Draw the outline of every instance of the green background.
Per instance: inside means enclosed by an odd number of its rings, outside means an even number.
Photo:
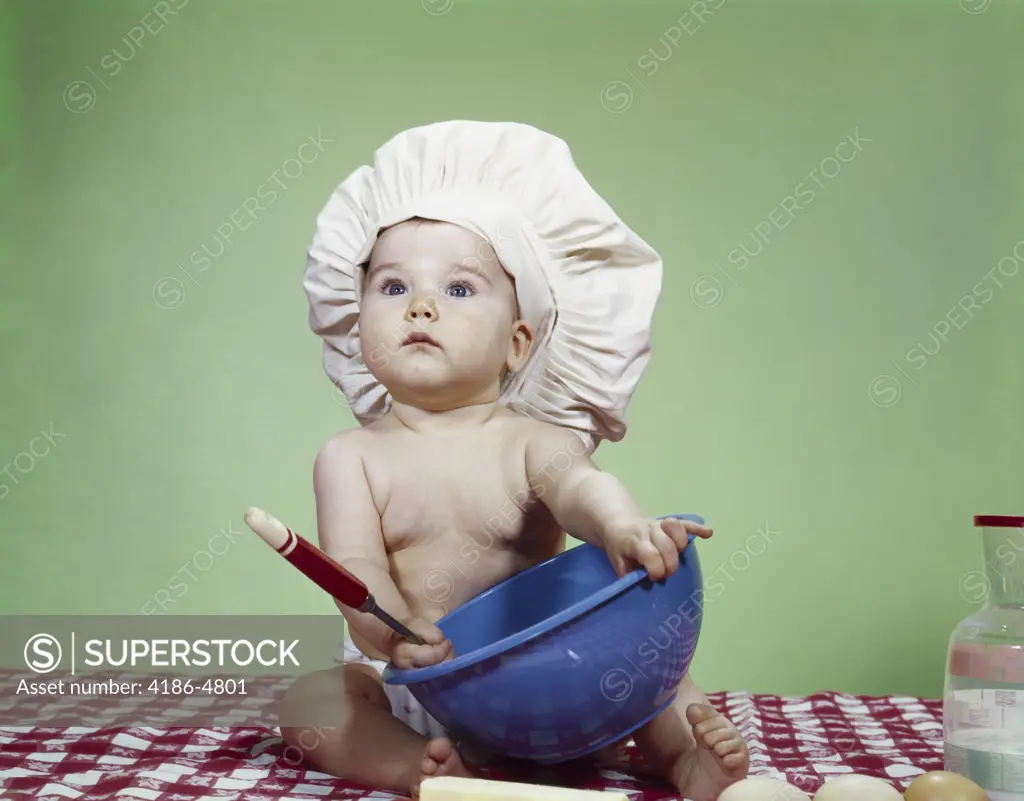
[[[131,46],[154,2],[9,1],[0,5],[0,180],[2,225],[0,462],[8,466],[49,428],[61,436],[0,474],[0,612],[12,614],[136,614],[177,579],[185,593],[166,611],[179,614],[335,613],[332,602],[245,529],[240,515],[255,503],[315,539],[312,463],[323,441],[355,421],[322,371],[319,342],[308,329],[301,275],[316,216],[332,189],[389,137],[407,127],[450,118],[524,121],[566,138],[589,181],[665,259],[664,287],[654,327],[654,357],[631,406],[627,439],[598,450],[599,465],[619,475],[648,513],[699,512],[717,529],[699,549],[710,590],[694,675],[703,688],[801,694],[818,690],[939,695],[948,634],[980,602],[968,575],[981,566],[974,513],[1024,514],[1024,273],[1012,257],[991,273],[1024,237],[1024,49],[1020,45],[1024,6],[1005,0],[861,3],[725,3],[701,22],[689,2],[296,1],[194,0]],[[332,141],[203,272],[188,262],[237,209],[317,131]],[[729,257],[802,181],[817,193],[742,271]],[[806,176],[858,131],[863,149],[820,187]],[[970,318],[960,313],[937,346],[930,333],[979,281],[992,293]]]

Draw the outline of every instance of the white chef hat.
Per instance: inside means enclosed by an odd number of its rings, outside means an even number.
[[[373,166],[361,166],[336,188],[320,214],[306,263],[304,283],[310,306],[309,325],[323,340],[324,371],[344,393],[359,424],[366,425],[390,409],[390,395],[368,370],[360,351],[358,318],[363,272],[381,230],[414,217],[454,223],[479,235],[493,247],[504,269],[514,280],[521,317],[529,323],[535,335],[532,356],[522,372],[506,375],[499,401],[510,410],[577,431],[591,452],[601,440],[618,441],[626,434],[625,410],[650,357],[650,326],[661,286],[662,266],[659,254],[628,228],[583,178],[564,141],[526,124],[453,120],[414,128],[395,135],[376,152]]]

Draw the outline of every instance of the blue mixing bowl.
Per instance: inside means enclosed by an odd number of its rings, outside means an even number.
[[[583,543],[501,582],[440,619],[436,624],[453,643],[456,658],[437,665],[404,671],[389,664],[383,675],[385,683],[407,686],[423,707],[457,738],[471,740],[494,754],[552,764],[584,756],[626,737],[671,704],[695,651],[702,620],[702,575],[692,536],[674,575],[655,583],[642,568],[618,579],[604,550]],[[695,514],[671,516],[703,523]]]

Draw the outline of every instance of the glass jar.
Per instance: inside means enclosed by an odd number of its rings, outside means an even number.
[[[976,516],[974,522],[982,531],[983,570],[970,571],[960,578],[960,594],[968,602],[985,604],[981,610],[960,622],[949,640],[944,691],[944,738],[945,770],[965,776],[986,790],[992,801],[1024,801],[1024,517]]]

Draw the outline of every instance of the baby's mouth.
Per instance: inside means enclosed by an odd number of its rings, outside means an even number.
[[[441,346],[434,339],[424,332],[415,332],[408,335],[405,339],[402,344],[404,346],[415,344],[424,344],[439,348]]]

